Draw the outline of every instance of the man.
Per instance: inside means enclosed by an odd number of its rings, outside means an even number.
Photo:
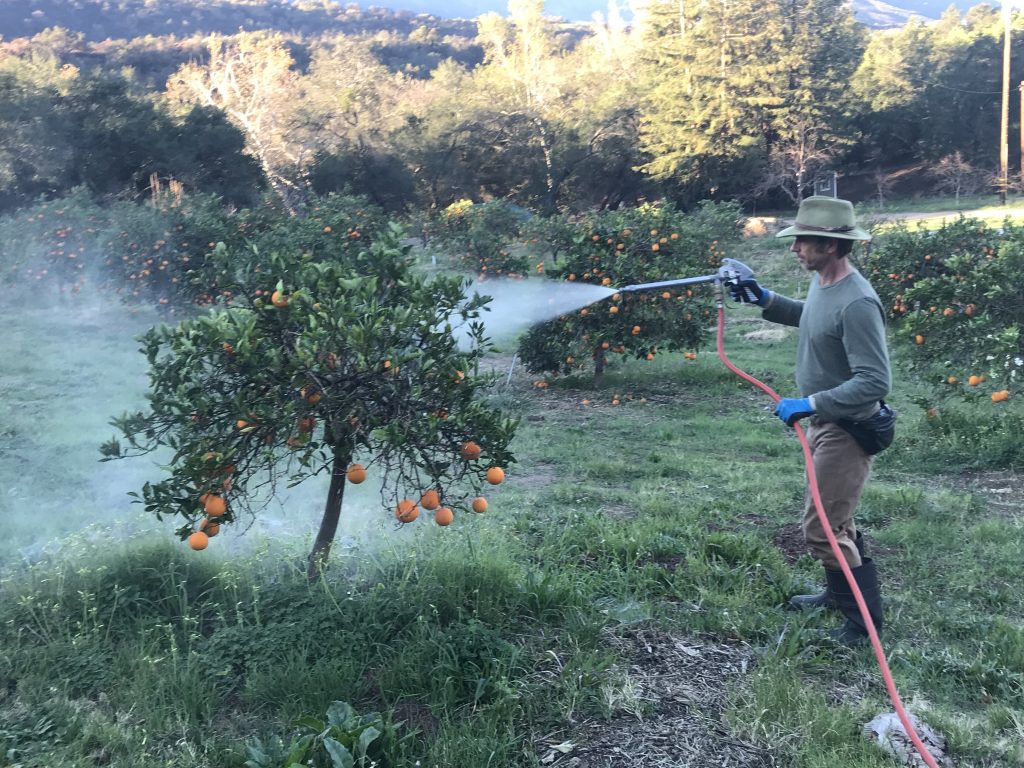
[[[851,265],[848,258],[855,241],[868,241],[872,237],[857,225],[851,202],[813,195],[800,203],[795,224],[777,233],[777,237],[795,237],[791,250],[805,269],[815,273],[806,300],[799,301],[768,291],[751,278],[729,288],[735,300],[762,306],[765,320],[799,327],[796,378],[801,397],[781,399],[774,412],[790,427],[799,419],[808,419],[807,433],[822,501],[829,523],[867,605],[875,628],[882,630],[882,600],[874,562],[866,555],[853,517],[874,459],[839,422],[844,419],[860,422],[877,415],[891,386],[891,372],[886,343],[884,310],[878,296],[867,280]],[[818,595],[797,595],[790,602],[796,608],[828,607],[840,610],[846,622],[830,635],[844,645],[859,644],[868,634],[855,599],[818,517],[813,500],[808,492],[802,525],[805,543],[825,569],[826,591]]]

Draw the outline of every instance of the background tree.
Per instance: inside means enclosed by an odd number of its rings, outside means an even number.
[[[391,145],[391,136],[399,125],[409,78],[391,72],[374,56],[369,42],[338,36],[319,44],[314,50],[307,74],[301,78],[301,106],[298,110],[296,140],[309,147],[315,147],[318,154],[310,173],[311,183],[317,193],[348,190],[369,196],[375,203],[389,209],[401,209],[413,204],[413,183],[410,175]]]
[[[936,189],[945,192],[953,192],[957,207],[959,207],[961,195],[974,195],[984,183],[984,177],[958,151],[950,155],[942,158],[936,163],[931,172],[936,180]]]
[[[294,61],[279,34],[243,33],[233,38],[213,36],[208,40],[209,58],[207,63],[189,63],[178,69],[167,82],[167,97],[173,102],[214,107],[224,112],[245,137],[247,150],[257,161],[271,187],[292,210],[301,206],[307,191],[305,172],[313,154],[308,147],[293,140],[296,96],[299,74],[293,68]]]
[[[851,108],[845,82],[858,61],[860,38],[847,5],[836,0],[801,0],[797,2],[709,2],[692,5],[656,1],[648,7],[643,24],[644,37],[643,80],[647,87],[641,131],[642,146],[652,159],[643,167],[658,179],[675,179],[692,187],[696,196],[737,194],[748,179],[773,158],[778,169],[794,162],[799,184],[809,172],[810,147],[827,157],[843,142],[848,130],[842,117]]]

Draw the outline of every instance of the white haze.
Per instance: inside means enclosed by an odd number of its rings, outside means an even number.
[[[101,463],[98,446],[116,434],[108,420],[127,411],[145,409],[149,368],[136,337],[163,320],[154,311],[124,306],[119,297],[87,292],[74,296],[49,294],[40,285],[25,305],[0,307],[0,321],[5,326],[0,363],[0,515],[6,531],[0,547],[0,565],[35,561],[48,553],[57,553],[78,536],[97,542],[120,542],[162,536],[173,542],[182,518],[158,520],[127,495],[168,476],[160,462],[170,459],[167,452]],[[538,280],[487,280],[468,289],[493,297],[482,317],[488,336],[505,344],[533,325],[608,298],[613,288]],[[282,481],[274,498],[257,515],[223,527],[205,554],[237,553],[286,541],[300,547],[313,541],[322,513],[329,479],[325,473],[290,489]],[[335,548],[374,548],[404,539],[412,525],[398,531],[381,498],[379,479],[372,474],[363,485],[347,487]]]
[[[6,529],[0,548],[0,567],[33,561],[75,545],[78,539],[105,544],[163,536],[173,543],[182,518],[159,520],[127,495],[168,476],[160,462],[169,459],[167,451],[101,463],[99,445],[117,434],[108,420],[127,411],[145,409],[149,367],[135,337],[162,320],[153,311],[128,308],[117,297],[88,299],[84,294],[78,297],[51,297],[45,306],[0,307],[0,319],[5,329],[0,352],[0,520]],[[236,553],[279,543],[311,545],[323,511],[329,479],[325,473],[290,489],[282,482],[274,499],[256,515],[223,527],[204,555]],[[362,486],[348,486],[335,549],[362,548],[405,537],[381,503],[378,480],[372,474]]]
[[[610,297],[616,292],[614,288],[582,283],[557,282],[546,280],[523,280],[495,279],[472,284],[467,291],[471,295],[475,292],[492,298],[480,316],[489,337],[499,343],[514,342],[514,338],[534,325],[580,309]]]

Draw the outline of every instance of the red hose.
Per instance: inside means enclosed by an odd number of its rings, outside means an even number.
[[[904,708],[890,670],[877,632],[862,594],[839,546],[825,513],[819,490],[810,447],[801,425],[797,422],[794,428],[802,446],[807,473],[809,489],[821,524],[855,599],[868,633],[871,644],[888,693],[897,715],[915,747],[929,768],[939,768],[934,758],[918,735]],[[717,350],[719,358],[729,370],[760,389],[777,402],[782,398],[767,385],[735,366],[726,355],[724,349],[724,321],[725,315],[723,302],[718,300]]]

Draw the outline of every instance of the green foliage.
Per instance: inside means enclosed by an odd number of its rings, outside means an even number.
[[[687,215],[667,204],[590,215],[568,225],[555,219],[548,222],[547,234],[540,235],[559,256],[554,267],[545,271],[547,278],[612,287],[711,274],[720,267],[724,246],[738,240],[738,207],[732,204],[705,204]],[[705,288],[668,288],[663,291],[617,294],[605,301],[533,327],[523,339],[518,352],[530,372],[571,373],[593,365],[596,373],[604,371],[609,351],[650,360],[660,351],[698,350],[705,342],[711,309],[711,293]]]
[[[307,734],[286,746],[280,738],[263,741],[256,739],[247,744],[246,750],[249,757],[245,764],[247,768],[304,768],[311,765],[320,768],[345,768],[392,765],[391,761],[382,761],[380,750],[381,738],[387,728],[381,715],[377,713],[358,715],[349,703],[335,700],[327,710],[325,721],[310,716],[299,719],[295,724]]]
[[[272,296],[213,310],[176,325],[152,329],[140,339],[151,370],[150,411],[125,414],[114,421],[128,449],[115,439],[103,447],[107,457],[171,448],[170,479],[144,486],[142,497],[149,511],[186,518],[178,533],[185,539],[201,518],[203,494],[225,495],[230,507],[220,522],[236,522],[241,508],[259,506],[266,488],[284,477],[293,485],[324,471],[342,474],[354,455],[383,468],[392,501],[436,487],[446,505],[466,509],[458,490],[463,479],[478,490],[489,465],[505,466],[514,459],[507,449],[516,425],[483,401],[489,377],[476,375],[479,360],[487,347],[478,318],[483,298],[464,298],[464,280],[447,275],[429,279],[414,272],[402,229],[393,225],[366,249],[335,252],[331,260],[271,253],[264,273],[240,272],[231,277],[244,282],[238,293],[256,295],[255,286],[277,278]],[[476,441],[484,451],[479,459],[463,460],[459,451],[465,441]],[[461,349],[453,331],[465,328],[469,345]],[[227,248],[218,245],[214,256],[228,266]]]
[[[933,232],[900,229],[882,236],[866,257],[865,265],[895,327],[896,337],[908,343],[910,364],[939,392],[972,395],[979,390],[1015,389],[1024,366],[1024,306],[1020,300],[1019,284],[1024,265],[1024,229],[1007,223],[999,230],[974,220],[962,218]]]
[[[429,232],[439,247],[454,256],[454,266],[478,274],[481,278],[522,276],[529,271],[529,263],[525,254],[513,252],[525,220],[529,217],[529,213],[502,200],[476,204],[469,200],[460,200],[447,207],[439,216]]]
[[[853,134],[845,119],[851,105],[846,85],[858,63],[861,43],[851,8],[837,0],[800,0],[796,2],[750,2],[696,7],[669,2],[651,2],[645,32],[647,43],[640,54],[641,86],[645,92],[640,142],[649,158],[643,168],[656,177],[687,184],[698,199],[719,194],[734,195],[749,191],[759,175],[771,178],[764,190],[783,185],[798,198],[820,168],[828,167]]]

